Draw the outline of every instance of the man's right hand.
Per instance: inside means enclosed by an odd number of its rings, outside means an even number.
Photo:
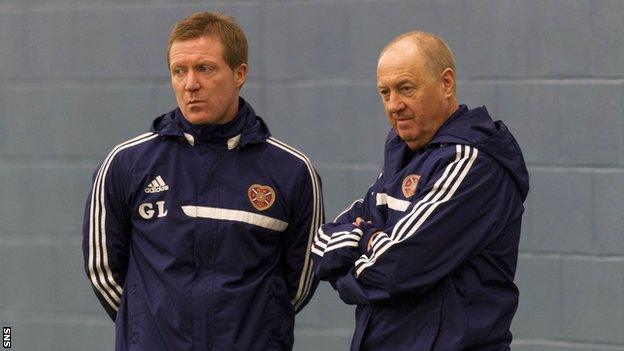
[[[365,221],[360,217],[357,217],[354,223],[353,221],[352,224],[358,227],[360,227],[361,223]],[[370,223],[370,222],[371,221],[367,222]]]
[[[367,244],[367,252],[371,252],[370,251],[372,247],[372,243],[374,239],[381,231],[377,231],[370,236],[368,241]],[[372,224],[372,222],[370,221],[364,221],[361,217],[357,217],[354,223],[353,221],[352,224],[358,227],[360,227],[362,223]]]

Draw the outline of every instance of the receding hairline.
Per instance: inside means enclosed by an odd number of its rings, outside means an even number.
[[[386,52],[402,43],[409,42],[413,43],[418,51],[425,59],[425,64],[432,74],[441,74],[445,69],[450,68],[455,71],[455,61],[454,56],[450,48],[442,38],[434,34],[422,31],[411,31],[399,35],[391,40],[380,52],[379,61]]]

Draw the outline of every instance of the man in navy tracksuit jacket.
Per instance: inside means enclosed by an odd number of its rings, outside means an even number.
[[[172,33],[168,56],[178,108],[154,120],[151,131],[116,146],[96,170],[85,213],[83,246],[86,272],[97,296],[116,325],[116,350],[291,350],[293,343],[294,315],[304,307],[316,288],[310,249],[317,229],[324,220],[320,180],[306,155],[271,137],[266,125],[238,94],[246,75],[246,43],[243,32],[229,17],[208,13],[199,13],[179,22]],[[244,45],[244,55],[232,64],[228,45]],[[236,38],[227,37],[233,32],[238,33]]]
[[[317,274],[322,279],[330,281],[344,302],[356,305],[356,326],[351,350],[509,350],[512,337],[509,328],[518,303],[518,291],[513,281],[516,267],[523,203],[528,193],[528,174],[519,146],[502,121],[493,122],[484,106],[471,110],[456,102],[453,58],[450,50],[441,39],[428,33],[410,32],[396,38],[382,52],[377,69],[378,87],[392,129],[387,136],[383,170],[364,198],[355,202],[333,221],[320,227],[312,250],[317,256]]]

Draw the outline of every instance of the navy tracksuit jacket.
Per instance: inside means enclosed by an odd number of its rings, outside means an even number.
[[[417,351],[508,350],[512,337],[509,327],[518,304],[518,289],[513,282],[517,261],[523,204],[528,192],[528,174],[519,145],[502,122],[492,120],[484,107],[470,110],[462,104],[459,109],[443,124],[429,144],[420,150],[413,151],[391,130],[386,141],[383,171],[362,200],[356,201],[332,223],[325,224],[320,228],[312,250],[317,256],[317,274],[322,279],[330,281],[344,302],[356,305],[356,325],[351,350],[412,350]],[[357,227],[351,224],[357,216],[373,223]],[[367,250],[367,243],[372,234],[380,230],[381,234],[374,237],[371,250]]]
[[[83,245],[86,271],[96,294],[116,325],[116,350],[291,350],[293,343],[294,315],[306,305],[317,285],[313,272],[311,246],[316,230],[323,221],[323,212],[320,180],[307,157],[302,153],[271,137],[265,124],[241,98],[236,119],[226,124],[200,127],[191,126],[176,109],[156,119],[152,131],[116,146],[95,172],[85,212]]]

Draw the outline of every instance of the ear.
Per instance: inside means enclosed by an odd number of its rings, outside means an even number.
[[[455,92],[455,74],[454,70],[450,68],[446,68],[442,73],[441,79],[444,96],[448,98],[454,96]]]
[[[244,64],[239,65],[234,71],[236,86],[240,89],[243,85],[247,78],[248,66],[246,63],[242,63]]]

